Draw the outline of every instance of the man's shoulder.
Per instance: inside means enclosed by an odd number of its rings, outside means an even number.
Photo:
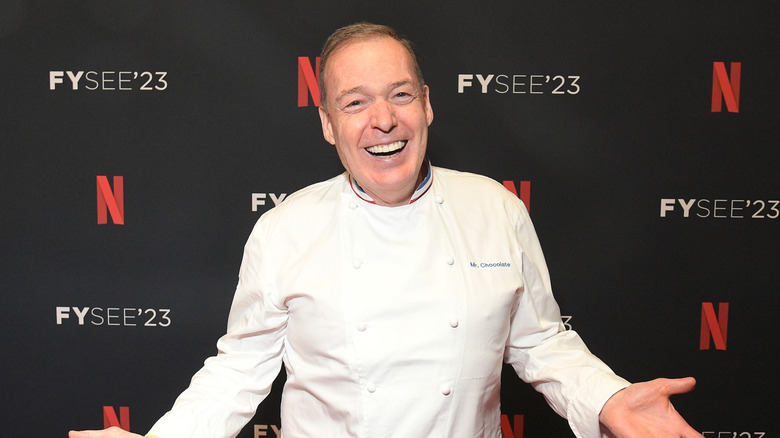
[[[325,208],[332,208],[338,200],[340,195],[348,184],[348,177],[343,173],[332,178],[309,185],[294,192],[289,195],[280,203],[265,213],[261,217],[260,221],[293,221],[297,218],[309,220],[313,217],[317,217],[318,210]]]
[[[448,203],[455,211],[468,217],[477,217],[472,213],[479,211],[489,216],[494,220],[501,218],[507,218],[511,224],[528,220],[528,210],[518,196],[501,183],[487,176],[474,173],[442,168],[434,168],[434,184],[438,184],[436,191],[446,197]]]
[[[469,197],[474,196],[482,199],[486,198],[501,199],[514,196],[505,186],[490,177],[480,174],[438,167],[433,167],[434,177],[434,183],[438,182],[443,189],[454,194],[459,197]]]
[[[292,201],[289,203],[302,203],[325,199],[331,196],[337,196],[348,184],[348,176],[346,172],[340,174],[326,180],[311,184],[294,192],[287,197],[285,201]]]

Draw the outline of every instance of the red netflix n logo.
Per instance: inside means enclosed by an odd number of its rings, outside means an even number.
[[[130,431],[129,407],[123,406],[119,408],[119,416],[118,418],[116,412],[112,406],[103,406],[104,429],[107,428],[116,426],[126,431]]]
[[[501,426],[502,434],[503,438],[523,438],[524,434],[524,415],[514,415],[514,428],[510,424],[508,416],[501,414]]]
[[[519,193],[513,181],[505,180],[503,183],[504,187],[514,194],[519,197],[524,204],[527,210],[530,212],[530,190],[531,181],[520,181],[520,191]]]
[[[718,350],[726,350],[729,303],[719,303],[718,315],[716,316],[713,303],[709,302],[703,302],[702,307],[700,345],[700,350],[710,350],[710,337]]]
[[[304,107],[308,106],[308,95],[311,94],[312,100],[315,106],[320,106],[319,74],[320,66],[320,57],[316,57],[314,69],[308,57],[298,57],[298,107]]]
[[[113,191],[106,176],[99,175],[97,178],[97,220],[98,224],[107,224],[107,219],[108,213],[110,213],[113,223],[119,225],[124,225],[124,203],[123,180],[123,176],[113,176]]]
[[[741,72],[741,62],[732,62],[730,67],[731,69],[731,77],[729,78],[724,62],[714,62],[713,67],[713,82],[712,95],[711,112],[722,112],[722,102],[725,101],[728,112],[735,113],[739,113],[739,99]]]

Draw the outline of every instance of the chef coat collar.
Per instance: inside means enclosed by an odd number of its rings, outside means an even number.
[[[411,198],[409,204],[413,203],[424,195],[432,185],[432,168],[428,159],[424,163],[427,167],[427,175],[416,189]],[[359,197],[365,201],[374,204],[376,204],[372,197],[365,192],[359,185],[355,179],[350,174],[350,185],[354,193]]]

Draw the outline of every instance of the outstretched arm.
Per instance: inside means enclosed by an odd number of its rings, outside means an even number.
[[[616,438],[702,438],[701,434],[696,431],[683,419],[670,402],[670,396],[690,392],[695,387],[695,380],[690,377],[679,379],[656,379],[651,381],[636,383],[616,393],[606,402],[599,416],[600,421]]]

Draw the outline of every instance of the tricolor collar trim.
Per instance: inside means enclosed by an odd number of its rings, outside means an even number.
[[[414,192],[410,200],[409,204],[413,203],[422,197],[430,188],[432,184],[432,169],[430,163],[427,161],[427,175]],[[365,192],[359,185],[355,179],[350,174],[350,186],[355,194],[363,200],[372,204],[376,204],[372,197]]]

